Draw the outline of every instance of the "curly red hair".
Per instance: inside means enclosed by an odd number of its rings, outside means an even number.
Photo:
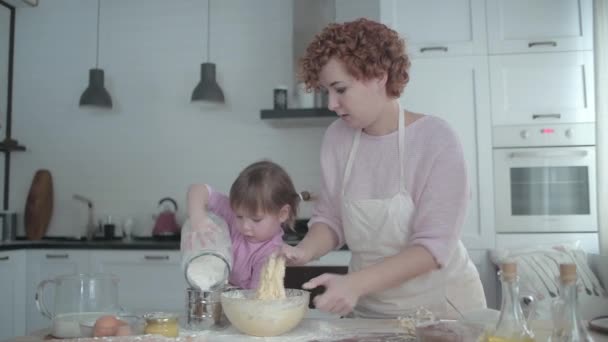
[[[300,60],[298,77],[310,89],[320,89],[319,78],[321,70],[330,59],[335,57],[343,63],[350,74],[358,80],[367,80],[387,75],[386,90],[388,96],[396,98],[400,96],[409,79],[408,71],[411,64],[410,60],[405,50],[405,43],[398,33],[385,25],[365,18],[340,24],[333,23],[329,25],[320,32],[307,47],[305,54]]]

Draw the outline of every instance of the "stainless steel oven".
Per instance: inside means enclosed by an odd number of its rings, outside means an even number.
[[[493,149],[496,228],[497,233],[584,232],[594,232],[598,231],[597,213],[595,128],[595,124],[564,124],[529,126],[496,126],[493,131],[494,151]]]

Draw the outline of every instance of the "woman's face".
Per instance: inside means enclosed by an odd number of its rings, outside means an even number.
[[[282,224],[287,220],[289,213],[289,206],[287,205],[276,214],[260,212],[256,214],[252,214],[246,210],[235,210],[237,227],[238,231],[243,235],[247,241],[255,243],[266,241],[274,237],[281,229]]]
[[[321,86],[328,90],[329,98],[328,108],[336,113],[348,125],[353,128],[364,129],[374,125],[378,120],[388,100],[385,87],[386,81],[386,77],[367,80],[358,80],[349,74],[342,62],[335,58],[331,58],[328,62],[321,70],[319,77]]]

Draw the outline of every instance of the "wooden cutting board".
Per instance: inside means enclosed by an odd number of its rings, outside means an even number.
[[[53,190],[52,177],[49,170],[42,169],[37,171],[34,176],[27,198],[24,218],[26,237],[30,240],[39,240],[45,235],[52,216],[53,206]]]

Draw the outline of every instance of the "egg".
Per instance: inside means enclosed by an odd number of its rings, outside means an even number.
[[[96,337],[115,336],[117,330],[120,325],[120,321],[115,316],[108,315],[102,316],[97,319],[94,326],[93,331],[93,336]]]
[[[115,333],[115,336],[131,336],[133,333],[130,326],[129,327],[128,323],[121,320],[119,320],[119,325]]]
[[[130,326],[125,321],[125,324],[120,325],[116,331],[116,336],[129,336],[133,335],[133,331],[132,331]]]

